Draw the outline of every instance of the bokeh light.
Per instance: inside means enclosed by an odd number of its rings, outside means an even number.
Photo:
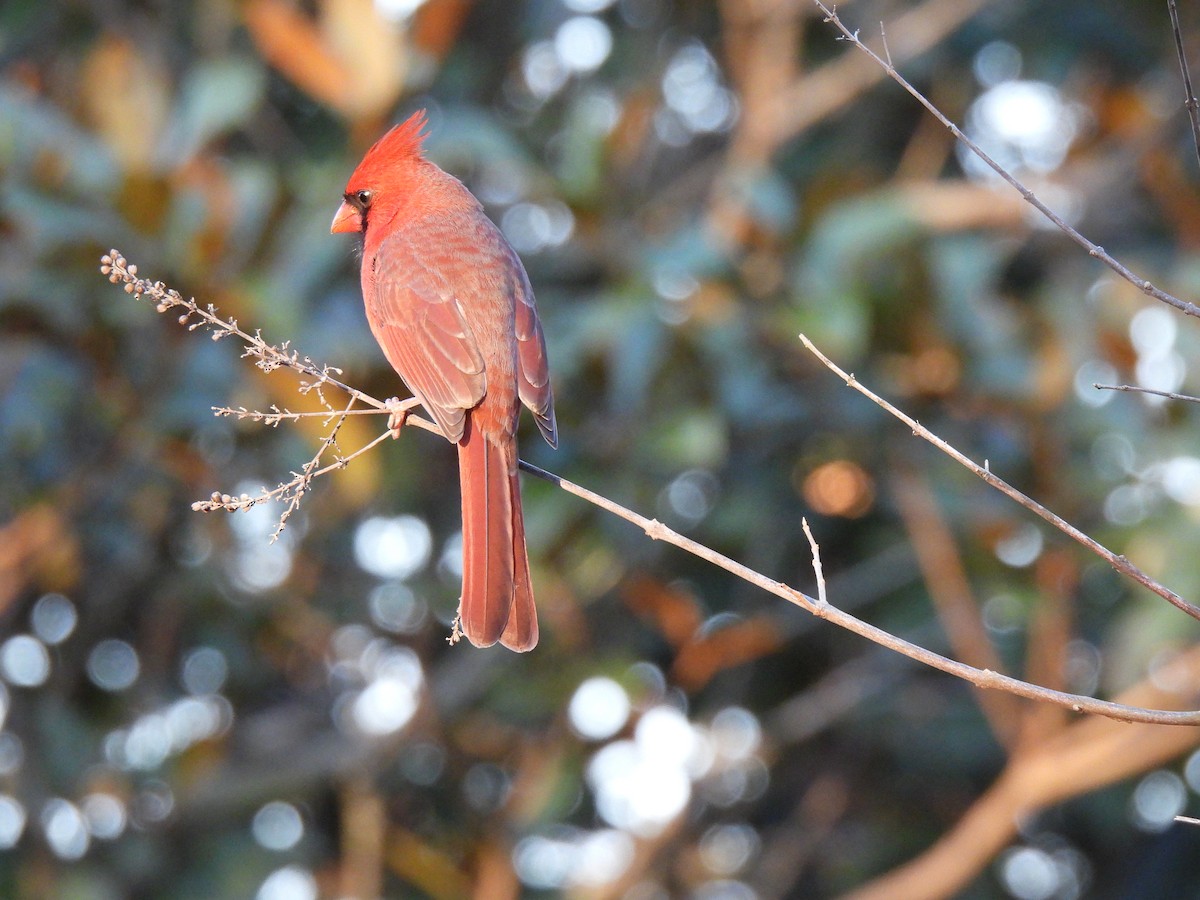
[[[286,851],[294,847],[304,835],[304,825],[300,813],[292,804],[280,801],[271,801],[260,808],[253,817],[251,828],[254,838],[258,844],[266,849],[274,851]]]
[[[722,85],[720,71],[713,56],[703,44],[692,41],[677,50],[670,60],[662,77],[661,86],[666,107],[655,119],[657,133],[665,143],[678,145],[686,142],[694,134],[724,131],[731,127],[737,116],[738,108],[735,95]]]
[[[407,585],[396,581],[390,581],[379,585],[372,590],[368,599],[369,612],[372,622],[381,629],[398,634],[414,634],[424,626],[428,619],[428,604]]]
[[[595,795],[597,811],[610,825],[641,836],[654,836],[684,811],[691,796],[693,780],[708,775],[714,761],[715,749],[708,732],[692,725],[680,711],[671,706],[659,705],[645,711],[635,726],[633,739],[615,741],[606,745],[593,756],[587,767],[587,779]]]
[[[610,55],[613,43],[612,35],[607,25],[600,19],[590,16],[574,16],[564,21],[556,31],[553,41],[554,50],[561,66],[569,72],[588,73],[600,67]]]
[[[34,634],[46,644],[54,646],[61,643],[73,633],[79,619],[74,604],[62,594],[51,593],[42,596],[33,606],[30,619]]]
[[[354,544],[355,558],[361,568],[380,578],[403,580],[417,572],[428,563],[432,548],[432,539],[428,526],[420,519],[410,514],[394,517],[371,517],[360,524],[355,533]]]
[[[469,768],[462,781],[462,790],[464,798],[469,806],[481,814],[487,814],[500,808],[508,798],[511,788],[511,780],[507,772],[499,766],[491,763],[477,763]]]
[[[597,676],[586,680],[577,688],[568,705],[567,714],[572,726],[579,735],[590,740],[605,740],[623,728],[631,711],[630,699],[619,683],[607,677]]]
[[[552,41],[539,41],[528,45],[522,57],[522,72],[525,83],[530,93],[538,100],[545,100],[559,91],[567,82],[569,75]]]
[[[354,721],[363,732],[374,735],[384,735],[399,730],[410,720],[418,705],[416,692],[411,684],[405,679],[384,676],[373,680],[358,696],[354,703]]]
[[[81,802],[81,809],[88,831],[94,838],[111,841],[117,839],[124,832],[128,819],[128,814],[124,801],[110,793],[99,792],[86,795]]]
[[[251,594],[268,591],[281,585],[291,573],[294,553],[294,542],[301,528],[300,520],[294,518],[285,530],[276,534],[279,524],[279,513],[273,504],[260,504],[230,514],[226,519],[229,528],[236,540],[237,550],[228,557],[228,570],[231,578],[238,587]],[[237,484],[232,493],[236,495],[256,495],[262,490],[258,482],[244,481]]]
[[[60,858],[66,860],[78,860],[86,854],[90,845],[90,837],[86,821],[78,808],[73,804],[61,798],[52,798],[44,804],[40,818],[44,836],[53,853]]]
[[[1044,538],[1041,531],[1035,524],[1027,522],[1014,526],[1007,535],[997,541],[994,548],[997,558],[1006,565],[1016,568],[1022,568],[1033,564],[1041,554],[1044,546]]]
[[[319,896],[319,888],[316,880],[311,872],[301,866],[289,865],[273,871],[264,881],[255,895],[255,900],[316,900]]]
[[[750,864],[759,851],[761,842],[754,828],[744,823],[723,823],[709,828],[702,836],[699,843],[700,858],[706,867],[716,875],[727,876],[736,874]]]
[[[195,695],[215,694],[222,688],[228,673],[228,664],[224,655],[221,651],[211,647],[199,647],[190,651],[185,655],[181,669],[181,681],[188,692]]]
[[[563,5],[568,9],[574,12],[584,14],[595,14],[600,13],[612,6],[615,0],[563,0]]]
[[[632,862],[635,854],[635,844],[629,835],[615,829],[602,829],[593,831],[564,827],[547,834],[529,836],[519,841],[513,852],[513,865],[518,877],[527,886],[536,890],[557,890],[573,888],[599,887],[614,882],[622,876]]]
[[[1007,852],[1003,857],[1001,863],[1001,877],[1011,895],[1022,900],[1049,900],[1054,897],[1060,896],[1058,872],[1053,860],[1048,853],[1034,847],[1023,847]]]
[[[174,793],[166,782],[158,779],[148,779],[142,783],[131,804],[131,819],[138,828],[146,828],[166,820],[174,811],[176,802]]]
[[[1174,316],[1166,307],[1157,305],[1144,307],[1131,318],[1129,331],[1131,343],[1136,351],[1135,377],[1138,385],[1152,390],[1174,392],[1180,389],[1187,374],[1186,364],[1181,354],[1176,351],[1175,344],[1178,331]],[[1143,394],[1143,401],[1153,406],[1162,405],[1166,398],[1150,394]]]
[[[819,514],[852,518],[864,515],[874,502],[874,489],[871,477],[858,463],[843,458],[823,463],[806,474],[800,475],[800,488],[806,503]]]
[[[560,246],[569,240],[574,230],[574,216],[569,208],[562,201],[551,200],[540,203],[520,202],[509,207],[502,215],[500,221],[501,229],[514,248],[523,254],[532,254]]]
[[[150,771],[160,767],[170,756],[179,754],[198,742],[218,736],[229,727],[233,719],[232,705],[220,694],[185,697],[138,717],[126,728],[115,729],[106,735],[103,742],[105,756],[110,764],[125,770]]]
[[[27,815],[25,808],[17,799],[7,794],[0,794],[0,849],[8,849],[16,845],[24,831]]]
[[[1003,853],[998,859],[998,875],[1009,895],[1020,900],[1048,900],[1052,898],[1070,900],[1084,896],[1091,879],[1091,869],[1083,855],[1054,836],[1045,835],[1038,846],[1025,845],[1011,848]]]
[[[1184,811],[1187,799],[1186,788],[1182,779],[1172,771],[1159,770],[1150,773],[1141,778],[1135,788],[1130,801],[1130,818],[1135,827],[1146,832],[1163,832],[1172,826],[1175,817]]]
[[[714,475],[706,470],[694,469],[682,473],[669,483],[660,497],[660,508],[683,527],[691,527],[697,524],[707,516],[715,501],[719,485]]]
[[[375,7],[388,19],[399,22],[411,17],[427,0],[374,0]]]
[[[1055,86],[1041,81],[1003,80],[986,89],[968,108],[964,130],[968,136],[1004,168],[1019,175],[1048,175],[1062,164],[1081,127],[1080,114],[1076,106],[1066,101]],[[969,177],[986,181],[996,180],[1000,177],[977,156],[961,144],[955,148],[960,164]]]
[[[18,687],[33,688],[44,684],[50,673],[50,658],[44,643],[29,635],[15,635],[0,644],[0,674],[11,684]]]
[[[1080,365],[1076,372],[1073,385],[1076,398],[1085,405],[1098,408],[1112,402],[1114,392],[1097,389],[1094,385],[1115,385],[1118,381],[1118,371],[1110,363],[1098,360],[1089,360]]]
[[[106,691],[122,691],[132,686],[138,678],[140,665],[136,651],[128,642],[115,639],[107,639],[97,644],[88,655],[87,664],[87,671],[94,684]]]
[[[976,54],[973,61],[973,69],[977,79],[982,86],[989,88],[1006,81],[1012,81],[1019,77],[1022,66],[1022,56],[1019,49],[1007,41],[995,40],[984,45]]]
[[[362,690],[352,690],[345,695],[349,707],[343,705],[359,733],[374,736],[391,734],[403,728],[417,711],[424,682],[424,673],[418,657],[409,648],[396,646],[385,640],[369,638],[362,629],[342,629],[341,644],[342,658],[334,669],[363,684]],[[355,640],[359,636],[368,638],[363,644]]]

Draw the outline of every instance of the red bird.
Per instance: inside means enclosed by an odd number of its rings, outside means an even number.
[[[330,232],[360,232],[363,236],[362,287],[368,323],[389,362],[459,452],[463,529],[463,582],[459,612],[462,632],[477,647],[499,642],[516,651],[532,650],[538,639],[518,481],[517,427],[521,402],[532,411],[542,435],[552,447],[558,442],[544,339],[530,282],[517,254],[464,185],[421,155],[426,117],[421,110],[393,128],[369,149],[349,180]]]

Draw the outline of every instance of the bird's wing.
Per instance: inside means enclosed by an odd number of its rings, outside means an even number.
[[[415,236],[401,232],[384,239],[375,256],[373,289],[367,299],[368,319],[386,357],[451,441],[457,442],[462,438],[465,412],[480,402],[487,388],[484,360],[462,311],[460,301],[448,279],[432,266],[415,243]]]
[[[512,270],[518,275],[514,280],[515,332],[518,339],[518,390],[521,401],[530,409],[545,440],[553,447],[557,447],[557,430],[544,336],[536,308],[533,292],[526,273],[516,253],[506,243],[505,247],[513,263]]]

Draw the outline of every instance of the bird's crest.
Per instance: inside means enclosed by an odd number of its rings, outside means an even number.
[[[358,170],[385,170],[402,161],[414,161],[422,158],[422,145],[426,137],[424,129],[427,124],[426,110],[422,109],[412,114],[403,122],[393,127],[370,148],[359,165]]]

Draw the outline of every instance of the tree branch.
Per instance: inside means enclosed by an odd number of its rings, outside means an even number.
[[[1176,0],[1168,0],[1168,8],[1180,66],[1182,79],[1185,92],[1185,106],[1188,111],[1198,161],[1200,161],[1200,106],[1195,95],[1191,80],[1184,47]]]
[[[1200,712],[1137,707],[1049,689],[986,669],[978,669],[945,657],[900,638],[758,572],[612,500],[522,460],[518,464],[525,471],[640,527],[651,539],[667,542],[823,619],[924,664],[960,678],[980,688],[1003,691],[1083,713],[1091,713],[1120,721],[1183,725],[1200,725]],[[301,390],[319,389],[322,384],[339,388],[359,402],[390,413],[389,405],[328,376],[339,369],[319,366],[295,352],[267,344],[257,331],[253,336],[239,329],[235,321],[221,319],[212,305],[202,309],[193,299],[186,300],[163,284],[138,278],[136,266],[129,265],[120,252],[113,250],[102,258],[101,272],[114,283],[124,283],[129,294],[154,298],[160,313],[180,306],[186,310],[179,320],[193,330],[202,326],[213,330],[214,339],[235,334],[248,345],[244,356],[256,358],[267,372],[284,366],[316,379],[302,384]],[[437,432],[436,425],[414,416],[407,416],[406,423]],[[336,463],[320,471],[324,473],[343,466]],[[388,430],[379,440],[391,434]]]
[[[1029,203],[1073,241],[1142,292],[1188,315],[1200,317],[1200,307],[1193,303],[1177,298],[1153,285],[1150,281],[1140,277],[1071,226],[1035,195],[1033,191],[1013,176],[967,136],[929,100],[900,74],[891,64],[877,55],[859,39],[857,31],[852,31],[844,25],[834,10],[820,0],[812,0],[829,22],[840,31],[843,37],[866,55],[933,115],[949,132],[1022,196]]]
[[[1166,600],[1191,617],[1200,620],[1200,609],[1152,578],[1122,555],[1116,554],[1059,516],[1010,485],[990,471],[987,465],[979,465],[906,414],[864,386],[851,374],[845,372],[821,352],[804,334],[798,336],[807,349],[831,371],[840,377],[847,385],[870,399],[891,415],[910,427],[914,435],[926,440],[989,484],[1102,558],[1115,569]]]

